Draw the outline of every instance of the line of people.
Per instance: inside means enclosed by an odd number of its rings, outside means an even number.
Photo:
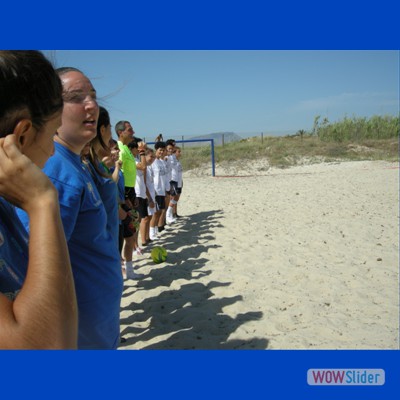
[[[148,147],[141,139],[135,138],[135,133],[129,121],[120,121],[115,126],[122,165],[121,169],[124,182],[125,201],[120,206],[130,213],[130,219],[135,220],[136,224],[127,225],[126,219],[122,221],[120,232],[120,245],[122,249],[123,268],[128,279],[139,279],[144,276],[135,272],[132,260],[132,254],[143,255],[143,249],[158,239],[166,224],[174,224],[178,217],[177,206],[182,190],[182,167],[180,162],[181,150],[172,139],[166,142],[156,141],[153,149]],[[138,244],[140,234],[141,246]]]
[[[138,245],[139,231],[143,247],[156,240],[165,223],[173,223],[182,183],[179,148],[170,149],[171,154],[164,161],[166,144],[158,141],[154,151],[138,140],[133,140],[134,132],[129,122],[123,121],[115,125],[118,143],[112,141],[110,119],[107,110],[98,106],[96,91],[88,77],[78,69],[69,67],[55,70],[49,61],[39,51],[0,51],[0,348],[49,348],[116,349],[120,341],[119,313],[123,287],[123,277],[121,271],[121,256],[124,260],[128,280],[142,277],[133,270],[132,253],[141,254],[143,250]],[[166,201],[168,182],[160,178],[166,176],[167,168],[171,168],[171,199]]]

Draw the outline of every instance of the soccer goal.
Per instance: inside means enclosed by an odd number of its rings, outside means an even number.
[[[212,176],[215,177],[215,156],[214,143],[214,139],[195,139],[191,140],[175,140],[176,143],[186,143],[205,142],[210,142],[211,146],[210,153],[211,151],[211,160],[212,172]],[[145,142],[150,145],[153,145],[157,142]]]

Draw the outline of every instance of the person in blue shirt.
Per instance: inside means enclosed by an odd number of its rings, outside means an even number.
[[[110,170],[102,160],[111,156],[111,151],[109,145],[111,138],[111,127],[109,113],[104,107],[100,107],[96,137],[83,149],[82,159],[87,166],[102,200],[107,214],[107,229],[115,241],[115,245],[119,248],[119,224],[118,209],[119,205],[118,198],[118,189],[116,181],[119,178],[118,171],[112,175]]]
[[[66,67],[57,70],[62,82],[64,105],[62,116],[62,123],[55,136],[55,155],[45,164],[44,171],[58,190],[62,220],[69,250],[76,290],[78,306],[78,349],[116,349],[119,343],[120,333],[119,316],[123,282],[120,266],[120,259],[114,239],[107,229],[107,213],[95,184],[89,172],[81,161],[80,155],[85,145],[96,136],[97,122],[99,114],[99,108],[96,98],[96,92],[89,79],[80,71],[74,68]],[[27,218],[25,214],[20,217],[27,227]]]
[[[60,216],[57,191],[41,169],[54,150],[53,139],[54,133],[61,123],[61,111],[63,106],[61,82],[50,62],[39,51],[0,51],[0,349],[72,349],[77,347],[77,307],[74,284],[65,236]],[[15,206],[24,210],[30,218],[30,231],[29,244],[26,230],[17,217]]]
[[[118,191],[118,201],[119,209],[118,207],[119,221],[119,252],[122,256],[123,242],[124,244],[124,238],[123,229],[124,231],[123,221],[128,217],[128,213],[123,209],[125,202],[125,190],[124,177],[121,168],[122,162],[119,158],[119,148],[116,140],[111,137],[109,144],[111,154],[110,157],[103,158],[102,161],[105,166],[108,167],[114,181],[117,185]]]

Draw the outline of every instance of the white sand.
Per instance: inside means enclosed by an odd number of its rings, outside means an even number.
[[[251,166],[227,170],[217,167],[217,174],[264,174],[257,176],[230,178],[194,177],[187,173],[184,179],[184,191],[178,212],[185,217],[164,232],[159,243],[169,251],[167,263],[156,265],[147,257],[136,257],[139,272],[146,275],[140,282],[126,280],[121,315],[121,331],[127,341],[120,349],[397,349],[399,344],[399,164],[383,162],[355,162],[314,165],[275,170],[260,162]]]

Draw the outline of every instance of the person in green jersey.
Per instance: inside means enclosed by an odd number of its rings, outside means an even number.
[[[122,162],[122,166],[121,170],[124,176],[125,188],[125,203],[129,208],[129,212],[136,215],[135,216],[138,221],[138,215],[136,210],[134,209],[137,205],[135,189],[136,179],[136,161],[128,145],[133,139],[135,133],[129,121],[119,121],[115,126],[115,131],[118,137],[118,146],[120,150],[120,159]],[[124,244],[122,254],[122,256],[125,261],[125,269],[127,272],[127,279],[139,279],[144,276],[133,271],[132,258],[133,252],[137,239],[138,231],[134,227],[135,231],[132,236],[124,234]]]

